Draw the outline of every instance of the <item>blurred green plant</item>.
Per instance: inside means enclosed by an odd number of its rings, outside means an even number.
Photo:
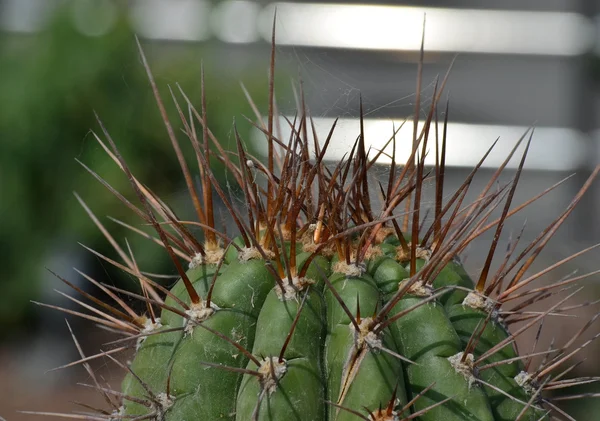
[[[74,26],[67,9],[61,9],[44,31],[33,35],[0,34],[0,251],[1,282],[0,307],[0,339],[25,324],[36,324],[31,301],[40,295],[40,270],[49,250],[61,241],[84,241],[86,245],[111,256],[107,243],[71,194],[76,189],[98,216],[109,225],[116,238],[122,238],[126,231],[104,218],[107,214],[139,225],[139,221],[76,162],[76,157],[108,180],[119,191],[130,192],[127,181],[90,134],[90,128],[99,131],[93,112],[97,111],[138,178],[158,192],[182,190],[177,185],[182,179],[163,125],[137,52],[133,33],[123,13],[109,33],[98,37],[83,36]],[[265,103],[267,89],[265,68],[248,68],[219,71],[209,58],[221,46],[206,44],[185,44],[174,49],[169,45],[152,45],[147,48],[164,101],[172,104],[167,84],[179,83],[198,106],[200,95],[200,70],[202,57],[207,62],[206,79],[210,129],[222,140],[232,137],[232,116],[254,116],[239,86],[240,75],[258,106]],[[160,268],[148,254],[139,258],[140,266],[147,270]],[[243,138],[248,139],[251,125],[238,117],[238,127]],[[166,59],[155,52],[169,51]],[[173,123],[180,120],[173,114]]]

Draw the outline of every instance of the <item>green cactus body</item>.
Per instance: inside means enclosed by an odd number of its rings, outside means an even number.
[[[328,143],[309,136],[304,111],[289,140],[275,138],[273,96],[267,123],[259,125],[267,136],[267,157],[264,164],[246,152],[236,129],[237,157],[210,136],[205,108],[199,113],[184,95],[191,120],[181,111],[182,129],[193,145],[201,183],[197,187],[168,120],[164,118],[181,165],[203,235],[202,242],[158,197],[134,178],[107,132],[114,159],[126,174],[144,209],[137,208],[117,193],[154,230],[173,261],[180,279],[168,289],[147,278],[112,237],[108,237],[125,264],[106,259],[138,278],[144,295],[129,293],[143,302],[147,309],[141,315],[113,294],[92,319],[124,333],[135,353],[125,365],[126,376],[117,395],[121,400],[99,419],[117,420],[186,421],[550,421],[559,412],[549,392],[579,384],[587,380],[561,381],[568,370],[553,374],[553,370],[577,353],[560,348],[534,371],[529,371],[529,354],[519,354],[510,329],[514,308],[521,317],[523,307],[510,307],[514,292],[528,285],[527,268],[600,172],[598,166],[569,207],[522,255],[512,260],[512,250],[496,274],[490,268],[525,159],[530,139],[509,190],[491,189],[504,169],[504,163],[475,202],[466,206],[463,201],[475,170],[450,199],[444,193],[446,126],[430,136],[429,129],[437,123],[439,95],[433,99],[421,136],[415,119],[414,153],[400,170],[392,149],[387,187],[377,180],[382,203],[378,209],[371,202],[371,171],[376,159],[370,159],[362,130],[347,159],[329,166],[323,162]],[[489,248],[487,260],[473,282],[458,256],[476,238],[493,227],[495,234]],[[241,210],[217,182],[209,163],[216,153],[244,194]],[[215,191],[234,220],[239,236],[232,239],[215,223],[213,200]],[[433,221],[428,231],[422,224],[421,192],[428,182],[434,183]],[[572,282],[563,280],[535,290],[535,299],[553,295],[547,292]],[[425,170],[425,156],[435,148],[434,181]],[[502,217],[490,223],[490,214],[504,200]],[[551,312],[535,316],[526,328],[538,326]],[[578,306],[557,308],[563,301],[550,309],[566,313]],[[146,66],[155,95],[160,98],[150,71]],[[526,259],[516,274],[504,269],[515,267]],[[190,262],[190,270],[184,271],[181,261]],[[576,335],[582,334],[592,325],[590,321]],[[90,211],[93,221],[107,232]]]
[[[268,295],[258,317],[255,342],[252,350],[254,355],[262,356],[263,364],[260,368],[253,360],[247,365],[249,370],[264,370],[271,383],[252,375],[245,375],[238,397],[236,408],[236,420],[256,419],[261,420],[325,420],[324,405],[314,405],[325,398],[325,386],[323,378],[322,355],[322,344],[326,329],[324,321],[324,306],[321,294],[323,283],[319,281],[321,272],[326,277],[329,271],[329,262],[322,257],[311,261],[305,277],[292,288],[282,290],[279,286],[275,286]],[[309,255],[303,254],[298,256],[299,263],[304,264]],[[289,335],[295,323],[294,335]],[[282,348],[287,341],[285,352],[281,353]],[[275,378],[270,377],[272,368]]]
[[[503,363],[479,372],[479,377],[491,386],[484,385],[489,400],[496,420],[506,421],[518,417],[529,398],[521,386],[514,380],[524,369],[522,362],[515,359],[519,356],[513,344],[509,343],[484,360],[483,364],[499,363],[509,360],[513,362]],[[487,312],[464,305],[454,305],[448,311],[451,322],[461,339],[462,343],[465,347],[473,331],[477,330],[481,332],[473,353],[477,357],[483,354],[510,337],[505,327],[493,317],[489,321]],[[544,411],[532,407],[521,418],[525,420],[537,420],[543,417]],[[506,394],[520,400],[521,403],[509,399]]]
[[[313,259],[304,278],[312,281],[285,299],[260,258],[221,267],[215,281],[213,300],[219,309],[201,324],[230,338],[249,350],[263,363],[268,360],[276,369],[282,347],[295,323],[295,328],[283,355],[284,368],[281,377],[265,388],[259,377],[203,364],[207,363],[257,372],[260,368],[229,343],[208,330],[197,326],[187,334],[179,332],[156,333],[143,341],[131,366],[132,371],[158,395],[166,399],[167,378],[170,374],[170,406],[164,410],[164,420],[205,419],[324,421],[329,420],[358,420],[357,416],[339,406],[359,412],[365,407],[373,411],[388,404],[395,392],[395,406],[404,406],[411,398],[428,389],[416,402],[413,411],[421,411],[450,397],[450,403],[428,410],[418,418],[423,421],[447,420],[456,421],[502,421],[516,418],[524,406],[491,388],[477,383],[475,376],[522,401],[527,401],[527,393],[513,380],[523,368],[518,361],[493,367],[480,373],[462,372],[454,359],[463,352],[478,324],[488,316],[485,312],[461,304],[450,304],[452,295],[444,294],[419,306],[428,297],[413,293],[405,294],[387,315],[387,319],[412,308],[392,323],[379,337],[384,348],[411,361],[403,361],[379,349],[372,349],[366,344],[357,348],[357,333],[348,314],[362,314],[364,324],[392,297],[409,275],[407,270],[393,258],[383,255],[366,264],[373,274],[349,275],[338,272],[330,273],[329,262],[323,255]],[[486,326],[473,353],[476,358],[508,337],[506,330],[495,321]],[[469,281],[458,262],[450,262],[436,278],[433,285],[438,287],[465,286]],[[199,293],[206,296],[216,269],[214,265],[191,269],[188,275]],[[130,373],[123,382],[123,393],[143,400],[148,393]],[[164,310],[162,330],[185,325],[185,318]],[[484,362],[496,362],[516,357],[513,345],[507,345]],[[125,415],[142,416],[156,409],[133,402],[125,406]],[[189,305],[186,290],[180,281],[170,291]],[[533,421],[543,417],[543,412],[531,409],[520,419]],[[297,255],[299,267],[307,260],[308,252]],[[175,299],[167,298],[167,304],[176,306]],[[347,308],[341,308],[340,297]],[[324,405],[327,400],[337,405]],[[321,279],[328,276],[328,285]]]
[[[328,372],[329,400],[350,409],[357,411],[364,407],[375,409],[381,404],[385,404],[391,399],[395,386],[400,385],[396,395],[402,403],[406,403],[402,369],[400,361],[376,349],[370,347],[360,330],[356,328],[333,294],[334,290],[345,304],[349,312],[354,315],[360,314],[364,316],[374,314],[381,298],[381,294],[372,278],[367,275],[347,275],[337,272],[332,275],[330,282],[331,290],[327,291],[325,298],[328,310],[327,317],[329,332],[326,344],[326,361]],[[350,420],[355,416],[332,405],[329,409],[329,419]],[[384,336],[376,339],[384,341],[384,346],[396,348],[389,335]],[[371,319],[365,317],[360,324],[358,319],[354,321],[361,327]]]
[[[142,342],[138,354],[132,363],[132,370],[164,404],[164,409],[157,408],[160,413],[165,412],[164,418],[178,420],[196,417],[204,419],[218,419],[230,417],[233,412],[235,399],[241,376],[238,372],[221,372],[208,367],[203,363],[222,364],[233,367],[244,367],[248,359],[229,343],[208,330],[194,325],[194,322],[164,310],[161,319],[171,324],[164,324],[161,329],[168,330],[173,327],[185,327],[185,331],[150,336]],[[249,347],[253,344],[258,313],[274,281],[264,262],[259,259],[253,259],[246,261],[234,261],[220,272],[216,278],[213,294],[213,302],[217,309],[200,324],[221,333],[244,347]],[[200,294],[206,295],[216,268],[201,267],[189,270],[188,274]],[[141,382],[129,375],[124,381],[123,392],[131,396],[147,396],[148,392],[141,386]],[[123,415],[140,416],[148,414],[149,409],[134,402],[126,402]],[[183,301],[190,302],[188,293],[179,281],[172,290]],[[167,383],[171,389],[167,394]],[[149,410],[156,411],[156,407]]]

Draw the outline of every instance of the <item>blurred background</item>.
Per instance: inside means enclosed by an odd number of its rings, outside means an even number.
[[[473,0],[370,2],[298,2],[171,0],[0,0],[0,416],[9,421],[33,419],[17,410],[72,412],[75,400],[101,406],[101,399],[75,383],[90,381],[80,367],[54,372],[45,372],[79,357],[61,313],[31,304],[33,300],[75,309],[75,305],[53,291],[69,289],[44,269],[49,268],[83,288],[89,288],[71,267],[120,287],[135,288],[134,281],[87,252],[78,242],[111,257],[115,254],[73,196],[76,190],[122,245],[126,236],[142,269],[147,272],[173,274],[173,269],[161,250],[105,217],[109,215],[140,227],[139,221],[74,159],[84,162],[132,200],[127,181],[93,138],[90,130],[100,131],[93,112],[97,111],[135,174],[177,210],[187,212],[186,190],[137,52],[134,34],[139,36],[174,123],[179,120],[168,90],[179,84],[195,104],[200,105],[200,67],[205,65],[209,127],[225,146],[233,147],[233,120],[251,149],[260,155],[265,141],[244,117],[256,120],[239,83],[243,83],[261,112],[266,111],[269,44],[273,13],[277,6],[277,91],[280,113],[293,116],[295,103],[291,81],[302,78],[307,104],[319,131],[325,134],[334,117],[342,117],[328,158],[334,160],[347,151],[357,135],[360,95],[365,107],[367,145],[382,146],[399,122],[413,113],[417,64],[424,14],[427,18],[423,94],[431,96],[436,75],[442,78],[456,57],[446,89],[450,103],[448,192],[457,187],[497,136],[501,140],[472,188],[473,197],[527,127],[536,126],[534,140],[514,203],[520,203],[567,176],[576,174],[551,194],[509,220],[503,234],[507,242],[527,222],[521,243],[530,241],[563,210],[600,159],[600,4],[591,0]],[[538,270],[600,240],[600,185],[595,185],[548,246],[532,271]],[[72,316],[67,317],[85,352],[93,353],[111,336]],[[600,269],[597,250],[559,269],[550,279]],[[600,375],[599,345],[588,346],[574,375]],[[577,420],[599,420],[600,402],[585,398],[567,407]],[[543,333],[549,340],[564,341],[577,329],[572,319],[561,318]],[[117,386],[123,374],[105,360],[93,362],[94,369],[109,383]],[[483,263],[485,248],[475,245],[467,251],[466,264],[474,272]],[[586,300],[600,298],[597,276],[586,281]],[[407,157],[410,129],[400,131],[399,155]],[[591,306],[579,316],[590,318],[599,308]],[[576,392],[600,390],[593,387]]]

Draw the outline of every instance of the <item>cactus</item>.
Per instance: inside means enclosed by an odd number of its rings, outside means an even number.
[[[92,313],[68,311],[121,333],[113,348],[79,360],[112,407],[100,414],[76,416],[82,419],[180,421],[190,420],[365,421],[531,421],[569,418],[548,391],[598,380],[594,378],[564,379],[566,363],[591,340],[578,347],[572,346],[594,323],[591,319],[566,344],[546,351],[519,352],[515,340],[522,335],[541,330],[543,320],[578,307],[564,305],[579,289],[539,313],[526,312],[527,305],[547,298],[582,279],[582,275],[532,289],[529,284],[549,270],[526,276],[527,270],[600,172],[597,167],[566,210],[517,256],[512,243],[496,273],[490,269],[506,219],[550,191],[553,187],[513,208],[512,202],[533,134],[525,133],[473,203],[463,203],[470,185],[486,154],[457,191],[448,196],[444,189],[447,107],[444,122],[437,121],[444,81],[435,89],[423,128],[419,129],[420,91],[417,95],[412,154],[404,166],[396,162],[394,135],[389,140],[392,150],[387,180],[378,184],[380,204],[376,206],[370,184],[374,167],[382,152],[367,153],[363,130],[345,160],[326,166],[325,154],[335,135],[335,123],[326,139],[319,141],[312,133],[310,116],[301,106],[289,139],[276,137],[273,87],[275,58],[272,48],[268,118],[256,124],[266,137],[268,153],[265,163],[247,153],[235,129],[236,153],[227,152],[210,132],[210,118],[203,95],[199,111],[182,91],[173,96],[184,133],[194,150],[193,160],[198,167],[200,187],[194,186],[193,171],[181,148],[141,48],[142,59],[189,192],[198,221],[184,221],[133,174],[99,118],[104,139],[95,137],[131,183],[140,205],[133,204],[106,183],[102,183],[155,230],[155,235],[141,233],[165,249],[174,264],[180,279],[168,288],[138,269],[131,250],[125,252],[82,200],[84,208],[115,248],[122,262],[95,254],[140,280],[140,293],[121,290],[87,277],[111,299],[105,303],[79,289],[96,307],[79,302]],[[466,272],[458,255],[485,232],[494,232],[484,264],[473,278]],[[92,358],[109,358],[126,373],[120,391],[105,388],[87,365]],[[243,193],[244,206],[237,206],[216,181],[210,166],[211,159],[221,160]],[[233,238],[215,223],[214,202],[225,205],[238,230]],[[524,149],[513,181],[498,189],[492,188],[520,146]],[[433,223],[423,223],[422,195],[425,184],[434,189]],[[122,293],[145,304],[143,314],[125,302]],[[125,363],[114,356],[132,347],[136,354]],[[435,166],[425,171],[425,154],[435,154]],[[577,257],[580,251],[548,268],[552,269]],[[540,355],[544,357],[538,368],[530,362]],[[494,210],[501,210],[500,217],[491,218]]]

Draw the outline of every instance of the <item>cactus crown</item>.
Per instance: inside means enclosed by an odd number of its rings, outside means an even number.
[[[318,140],[305,107],[300,107],[287,140],[279,137],[274,129],[275,110],[273,88],[275,57],[273,44],[270,66],[269,110],[266,122],[257,114],[256,128],[264,133],[268,147],[266,163],[249,154],[234,128],[237,152],[226,151],[212,134],[204,93],[199,111],[182,91],[173,97],[184,134],[193,145],[201,186],[194,186],[191,167],[182,151],[141,48],[142,60],[190,195],[198,221],[182,221],[157,195],[135,178],[103,123],[98,119],[105,140],[95,138],[129,179],[141,205],[128,201],[88,168],[89,172],[156,231],[154,236],[130,227],[166,249],[181,279],[169,289],[142,272],[131,253],[124,250],[78,196],[82,205],[117,251],[121,262],[89,250],[140,280],[139,295],[87,278],[110,297],[105,303],[76,288],[97,307],[81,303],[91,314],[72,312],[125,335],[110,349],[77,361],[87,367],[95,386],[111,407],[106,411],[77,418],[95,420],[336,420],[398,421],[403,420],[509,421],[569,419],[548,391],[597,379],[563,379],[572,367],[560,369],[585,345],[573,346],[593,322],[586,323],[566,344],[549,350],[518,353],[515,341],[524,333],[541,329],[544,319],[578,308],[564,305],[578,290],[539,313],[526,311],[529,304],[543,300],[581,279],[582,275],[535,288],[529,285],[549,270],[526,276],[528,269],[592,183],[600,168],[596,169],[566,210],[517,256],[517,242],[511,244],[497,272],[490,271],[505,219],[552,190],[556,185],[515,207],[511,206],[533,133],[526,132],[472,203],[463,203],[471,183],[487,154],[451,196],[444,189],[448,104],[444,104],[442,123],[438,119],[441,95],[448,76],[436,84],[423,127],[419,130],[421,59],[415,108],[412,153],[404,165],[396,162],[395,133],[389,137],[390,152],[366,150],[361,111],[361,130],[351,150],[342,161],[326,166],[325,154],[335,135],[335,122],[327,138]],[[485,263],[473,281],[457,257],[471,243],[488,230],[495,232]],[[105,388],[86,364],[91,358],[109,358],[126,372],[121,392]],[[211,158],[220,160],[242,189],[245,205],[238,209],[218,183],[210,167]],[[213,209],[215,201],[223,203],[240,233],[234,239],[217,226]],[[383,153],[392,159],[386,179],[372,194],[372,170]],[[509,160],[524,145],[517,172],[510,183],[494,189]],[[433,223],[425,224],[421,200],[425,183],[434,185]],[[121,293],[141,301],[147,310],[141,315],[121,298]],[[133,347],[136,356],[125,364],[113,356]],[[435,166],[426,169],[425,155],[435,153]],[[578,256],[580,252],[553,265],[552,269]],[[540,355],[543,361],[536,368],[531,361]],[[198,226],[203,232],[201,241],[193,232]],[[494,210],[501,210],[501,216],[492,219]]]

